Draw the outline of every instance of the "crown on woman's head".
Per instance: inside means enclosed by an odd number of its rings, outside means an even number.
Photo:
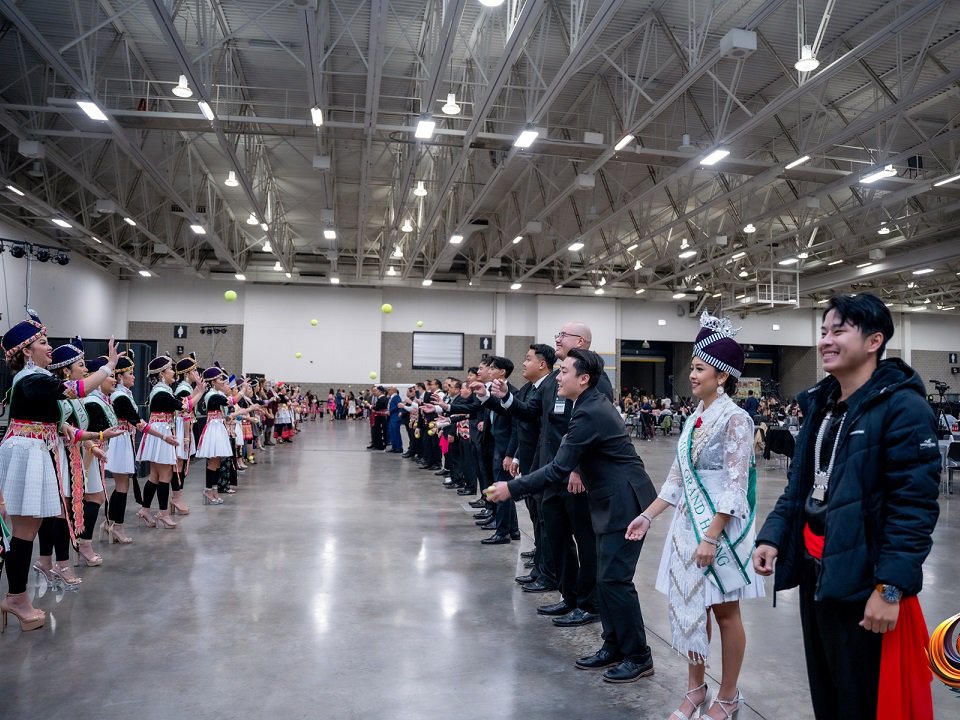
[[[732,338],[736,336],[742,328],[733,328],[730,318],[721,318],[713,316],[705,309],[700,316],[700,326],[719,333],[726,337]]]

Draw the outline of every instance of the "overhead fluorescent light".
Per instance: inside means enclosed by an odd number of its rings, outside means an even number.
[[[572,252],[577,252],[583,249],[585,245],[583,242],[578,241],[573,243],[568,246],[568,250]]]
[[[486,7],[498,7],[503,4],[504,0],[479,0],[480,4]]]
[[[107,121],[108,117],[96,103],[89,101],[78,101],[75,102],[87,116],[94,120],[101,121]]]
[[[91,236],[93,237],[91,238],[98,244],[102,244],[102,241],[96,237]]]
[[[290,272],[286,272],[285,275],[285,276],[287,279],[291,279],[292,278],[292,274]]]
[[[234,278],[239,281],[244,281],[246,280],[246,276],[242,273],[235,273]]]
[[[200,235],[205,235],[206,231],[204,227],[200,225],[196,224],[191,224],[190,228],[195,234]]]
[[[423,278],[421,285],[425,287],[430,287],[433,283],[432,279],[426,278],[424,280]]]
[[[423,197],[427,195],[427,191],[425,187],[424,181],[418,180],[416,186],[412,194],[418,197]]]
[[[645,288],[639,288],[634,291],[637,295],[641,294],[645,292]]]
[[[828,302],[829,302],[829,298],[824,298],[817,301],[817,304],[824,304]]]
[[[805,155],[796,159],[789,163],[785,166],[785,170],[789,170],[799,166],[807,162],[811,159],[809,155]]]
[[[632,142],[634,141],[635,137],[631,134],[625,134],[615,145],[615,150],[618,151],[622,150]]]
[[[699,292],[703,291],[703,285],[698,283],[694,288],[695,292]]]
[[[877,231],[879,235],[886,235],[890,233],[891,229],[887,226],[884,224]]]
[[[795,69],[801,72],[811,72],[817,68],[820,64],[815,56],[811,45],[802,45],[800,58],[794,64]]]
[[[744,269],[739,272],[739,277],[744,278],[748,277],[749,273]]]
[[[391,257],[395,259],[403,259],[403,252],[401,247],[398,245],[395,247]]]
[[[881,179],[894,176],[897,174],[892,165],[888,164],[881,169],[870,173],[864,176],[860,180],[861,184],[869,184]]]
[[[198,106],[200,110],[203,115],[207,120],[212,122],[215,118],[214,113],[209,104],[205,101],[199,101]]]
[[[224,184],[229,187],[237,187],[239,184],[235,171],[231,170],[228,173],[228,177],[224,180]]]
[[[25,193],[14,186],[12,185],[6,185],[7,189],[19,196],[24,197]]]
[[[124,222],[130,226],[135,227],[137,226],[137,224],[132,218],[128,217],[124,217]]]
[[[634,270],[640,270],[642,267],[642,261],[638,259],[638,260],[635,261],[634,266]]]
[[[635,243],[626,248],[626,252],[631,252],[637,249],[639,244]]]
[[[431,116],[425,116],[420,118],[415,130],[415,137],[419,139],[431,139],[434,133],[436,126],[436,122]]]
[[[386,273],[387,276],[393,276],[397,275],[397,271],[393,265],[390,265]]]
[[[139,270],[139,275],[143,277],[151,277],[151,272],[148,270]]]
[[[937,187],[960,180],[960,174],[938,181],[934,183],[932,187]]]
[[[187,78],[185,75],[180,75],[178,84],[172,89],[172,93],[176,96],[182,98],[187,98],[192,97],[193,93],[192,89],[189,86]]]
[[[279,272],[283,269],[279,260],[277,260],[274,265],[273,270]]]
[[[539,130],[528,128],[520,133],[514,144],[515,147],[523,149],[529,148],[539,136]]]
[[[951,311],[956,309],[956,306],[939,306],[938,309],[942,311]]]
[[[520,282],[515,282],[510,285],[510,289],[515,291],[521,289],[522,285]]]
[[[607,280],[605,276],[601,276],[599,280],[599,286],[603,286],[607,284]]]
[[[406,219],[401,227],[401,231],[404,233],[412,232],[413,228],[411,223],[409,219]]]
[[[448,93],[446,102],[441,109],[444,114],[449,115],[458,115],[461,111],[461,107],[457,104],[455,93]]]
[[[335,240],[337,236],[336,229],[326,229],[323,231],[323,235],[326,240]]]
[[[927,309],[925,305],[919,305],[921,306],[917,306],[910,308],[910,310],[916,312],[920,311],[924,311]]]
[[[562,288],[563,287],[562,284],[559,284],[555,286],[555,289],[558,290]]]
[[[872,265],[873,265],[873,263],[868,261],[868,262],[861,263],[857,265],[856,266],[857,269],[860,269],[868,267]]]
[[[832,261],[828,263],[828,266],[833,266],[844,263],[843,259],[838,259]]]
[[[778,262],[779,265],[786,266],[796,264],[799,262],[799,258],[787,258]]]
[[[329,280],[331,284],[339,284],[340,282],[340,278],[336,276],[330,276]]]
[[[681,259],[688,259],[697,255],[697,251],[692,249],[688,249],[680,253],[678,257]]]
[[[803,252],[798,253],[797,257],[800,259],[806,259],[809,257],[809,253],[805,251]]]
[[[935,268],[925,268],[916,270],[911,273],[916,276],[929,274],[935,272]]]
[[[686,297],[686,293],[682,292],[678,292],[673,294],[672,299],[677,300],[678,300],[682,299]]]
[[[264,252],[272,252],[272,248],[271,244],[269,240],[266,240],[263,245],[263,248],[262,248]]]
[[[71,227],[70,223],[62,219],[58,218],[52,218],[51,221],[54,224],[62,228],[69,228]]]
[[[257,215],[251,212],[246,222],[247,225],[253,226],[257,225],[259,222]]]
[[[324,123],[323,111],[319,106],[313,106],[310,111],[311,115],[311,119],[313,123],[317,127],[322,127]]]
[[[756,228],[752,223],[748,223],[747,225],[743,227],[743,232],[747,234],[751,234],[756,232]]]
[[[658,326],[666,326],[666,324],[667,324],[665,319],[658,319]]]
[[[459,234],[455,234],[450,237],[450,244],[457,245],[461,244],[464,240],[464,236]]]
[[[706,166],[711,166],[730,155],[730,151],[722,148],[718,148],[709,153],[701,159],[700,164]]]
[[[514,238],[512,242],[514,245],[518,244],[523,240],[523,236],[519,235]]]
[[[594,290],[594,294],[597,295],[603,295],[605,292],[604,288],[601,287]]]
[[[722,293],[719,292],[712,295],[712,298],[718,298],[722,297]]]
[[[731,259],[736,260],[745,256],[747,254],[743,251],[741,251],[736,253],[731,256]]]
[[[261,230],[265,232],[268,231],[268,225],[265,221],[260,223]]]

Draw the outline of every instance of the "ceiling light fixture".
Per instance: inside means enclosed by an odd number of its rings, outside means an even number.
[[[860,269],[868,267],[872,265],[873,265],[873,263],[868,261],[868,262],[861,263],[856,266],[857,269]]]
[[[198,224],[191,224],[190,227],[193,232],[198,235],[205,235],[206,231],[204,227]]]
[[[568,250],[572,252],[577,252],[583,249],[585,245],[583,242],[578,241],[573,243],[568,246]]]
[[[935,272],[935,268],[924,268],[916,270],[911,273],[916,276],[926,275]]]
[[[600,287],[600,288],[595,289],[594,294],[597,295],[603,295],[605,292],[604,288]]]
[[[313,106],[310,111],[312,123],[318,128],[323,126],[324,122],[324,118],[322,109],[318,106]]]
[[[274,271],[282,271],[282,267],[280,262],[281,261],[277,260],[273,268]]]
[[[863,184],[869,184],[884,178],[895,176],[897,173],[892,164],[887,164],[882,169],[869,173],[861,178],[860,183]]]
[[[459,234],[455,234],[450,237],[449,243],[453,245],[461,245],[464,239],[464,236]]]
[[[925,311],[926,309],[927,308],[923,305],[922,305],[910,308],[910,310],[915,312],[920,311]]]
[[[697,255],[697,251],[692,249],[688,249],[680,253],[678,257],[681,259],[688,259]]]
[[[639,288],[634,291],[637,295],[641,294],[645,292],[645,288]]]
[[[800,259],[806,259],[809,257],[809,253],[805,251],[803,252],[798,253],[797,257]]]
[[[409,219],[405,219],[401,228],[402,233],[408,233],[412,232],[413,228],[411,223]]]
[[[667,324],[665,319],[658,319],[658,326],[666,326],[666,324]]]
[[[718,298],[722,297],[722,293],[719,292],[712,295],[712,298]]]
[[[325,229],[323,232],[324,239],[329,240],[334,240],[338,237],[335,229]]]
[[[418,197],[424,197],[428,194],[423,180],[418,180],[415,188],[413,194]]]
[[[93,237],[91,238],[98,244],[102,244],[102,241],[96,237],[91,236]]]
[[[336,276],[330,276],[329,280],[331,284],[340,284],[340,278]]]
[[[637,249],[639,244],[635,243],[626,248],[626,252],[631,252]]]
[[[558,290],[562,288],[563,287],[562,284],[559,284],[555,286],[555,289]]]
[[[631,134],[625,134],[615,145],[615,151],[619,151],[622,150],[635,140],[635,136]]]
[[[503,4],[504,0],[479,0],[480,4],[486,7],[498,7]]]
[[[19,196],[24,198],[25,194],[25,193],[14,186],[12,185],[6,185],[7,189]]]
[[[401,247],[398,245],[395,247],[391,257],[395,259],[403,259],[403,252]]]
[[[266,252],[272,252],[272,248],[271,244],[269,240],[266,240],[263,245],[263,251]]]
[[[521,149],[529,148],[535,142],[539,135],[539,130],[532,128],[528,128],[522,131],[514,143],[514,146]]]
[[[397,272],[394,266],[392,264],[388,269],[386,273],[387,276],[396,276]]]
[[[148,270],[139,270],[139,275],[143,277],[151,277],[151,272]]]
[[[257,215],[251,212],[246,222],[247,225],[253,226],[257,225],[259,222]]]
[[[747,254],[743,251],[741,251],[736,253],[731,256],[731,259],[736,260],[745,256]]]
[[[642,267],[642,261],[640,260],[636,260],[634,264],[634,270],[640,270]]]
[[[292,278],[292,274],[290,272],[286,272],[285,275],[287,279],[291,279]]]
[[[242,273],[235,273],[234,278],[239,281],[244,281],[246,280],[246,276]]]
[[[449,115],[458,115],[461,111],[461,107],[457,104],[455,93],[448,93],[447,96],[446,102],[441,109],[444,114]]]
[[[178,84],[172,89],[172,94],[180,98],[192,98],[193,92],[188,83],[187,77],[184,75],[180,75]]]
[[[938,309],[942,311],[951,311],[956,309],[956,306],[940,306]]]
[[[137,223],[131,218],[129,217],[125,217],[123,218],[125,223],[132,227],[136,227]]]
[[[828,266],[833,266],[844,263],[843,259],[838,259],[832,261],[828,263]]]
[[[722,148],[717,148],[709,153],[703,158],[701,159],[700,164],[704,166],[711,166],[730,155],[730,151]]]
[[[952,176],[934,183],[933,182],[933,187],[937,187],[960,180],[960,174]]]
[[[689,134],[683,133],[682,138],[681,145],[676,148],[680,152],[687,153],[691,154],[697,152],[697,148],[693,145],[691,143]]]
[[[703,287],[701,284],[697,284],[694,288],[695,292],[699,292],[703,291]]]
[[[801,72],[810,72],[819,67],[819,62],[815,56],[811,45],[803,45],[801,49],[801,55],[794,65],[795,69]]]
[[[673,294],[672,299],[677,300],[678,300],[682,299],[686,297],[686,293],[682,292],[678,292]]]
[[[752,223],[748,223],[747,225],[743,227],[743,232],[747,234],[751,234],[756,232],[756,228]]]
[[[601,276],[599,280],[599,286],[603,286],[607,284],[607,280],[605,276]]]
[[[890,233],[891,229],[887,226],[884,224],[877,231],[879,235],[886,235]]]
[[[267,232],[268,230],[268,224],[265,222],[261,222],[260,225],[262,231]]]
[[[229,187],[237,187],[239,184],[235,171],[231,170],[228,174],[227,178],[224,180],[224,184]]]
[[[787,266],[799,263],[799,258],[787,258],[778,262],[779,265],[783,266]]]
[[[108,117],[100,107],[96,103],[89,101],[78,101],[76,103],[90,119],[101,121],[107,121]]]
[[[62,219],[58,218],[52,218],[51,221],[54,224],[62,228],[69,228],[71,227],[70,223]]]
[[[510,289],[514,291],[517,290],[521,289],[522,285],[520,282],[515,282],[510,285]]]
[[[745,270],[741,270],[738,275],[742,278],[745,278],[749,276],[749,273]]]
[[[517,245],[515,244],[519,244],[523,239],[522,235],[518,235],[513,239],[512,244]]]
[[[785,170],[789,170],[799,166],[807,162],[811,159],[809,155],[805,155],[796,159],[789,163],[785,166]]]
[[[434,133],[436,126],[436,122],[430,115],[425,115],[419,119],[415,131],[415,137],[418,139],[431,139]]]
[[[215,115],[212,109],[209,104],[205,101],[199,101],[198,106],[201,112],[206,119],[211,122],[215,120]]]
[[[423,279],[421,285],[425,287],[429,287],[433,284],[433,280],[428,278],[424,278],[426,279]]]

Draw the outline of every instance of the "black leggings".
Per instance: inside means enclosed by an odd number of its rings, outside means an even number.
[[[44,556],[56,555],[57,562],[66,562],[69,558],[70,536],[66,519],[57,517],[47,517],[42,520],[37,535],[39,546],[39,555]]]

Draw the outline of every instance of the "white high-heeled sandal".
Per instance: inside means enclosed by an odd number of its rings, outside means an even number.
[[[717,697],[714,701],[714,705],[719,705],[725,717],[720,720],[735,720],[739,715],[740,709],[745,701],[738,688],[735,698],[728,700],[724,700]],[[709,719],[712,717],[704,713],[700,717]],[[733,710],[728,710],[728,706],[733,706]],[[707,712],[713,707],[711,706]]]
[[[706,683],[702,684],[690,690],[685,693],[685,700],[695,707],[689,717],[679,709],[673,711],[671,718],[677,718],[677,720],[692,720],[697,717],[697,713],[702,711],[705,706],[709,703],[709,698],[708,687]],[[698,692],[702,689],[704,692],[704,699],[698,704],[694,702],[690,695]]]

